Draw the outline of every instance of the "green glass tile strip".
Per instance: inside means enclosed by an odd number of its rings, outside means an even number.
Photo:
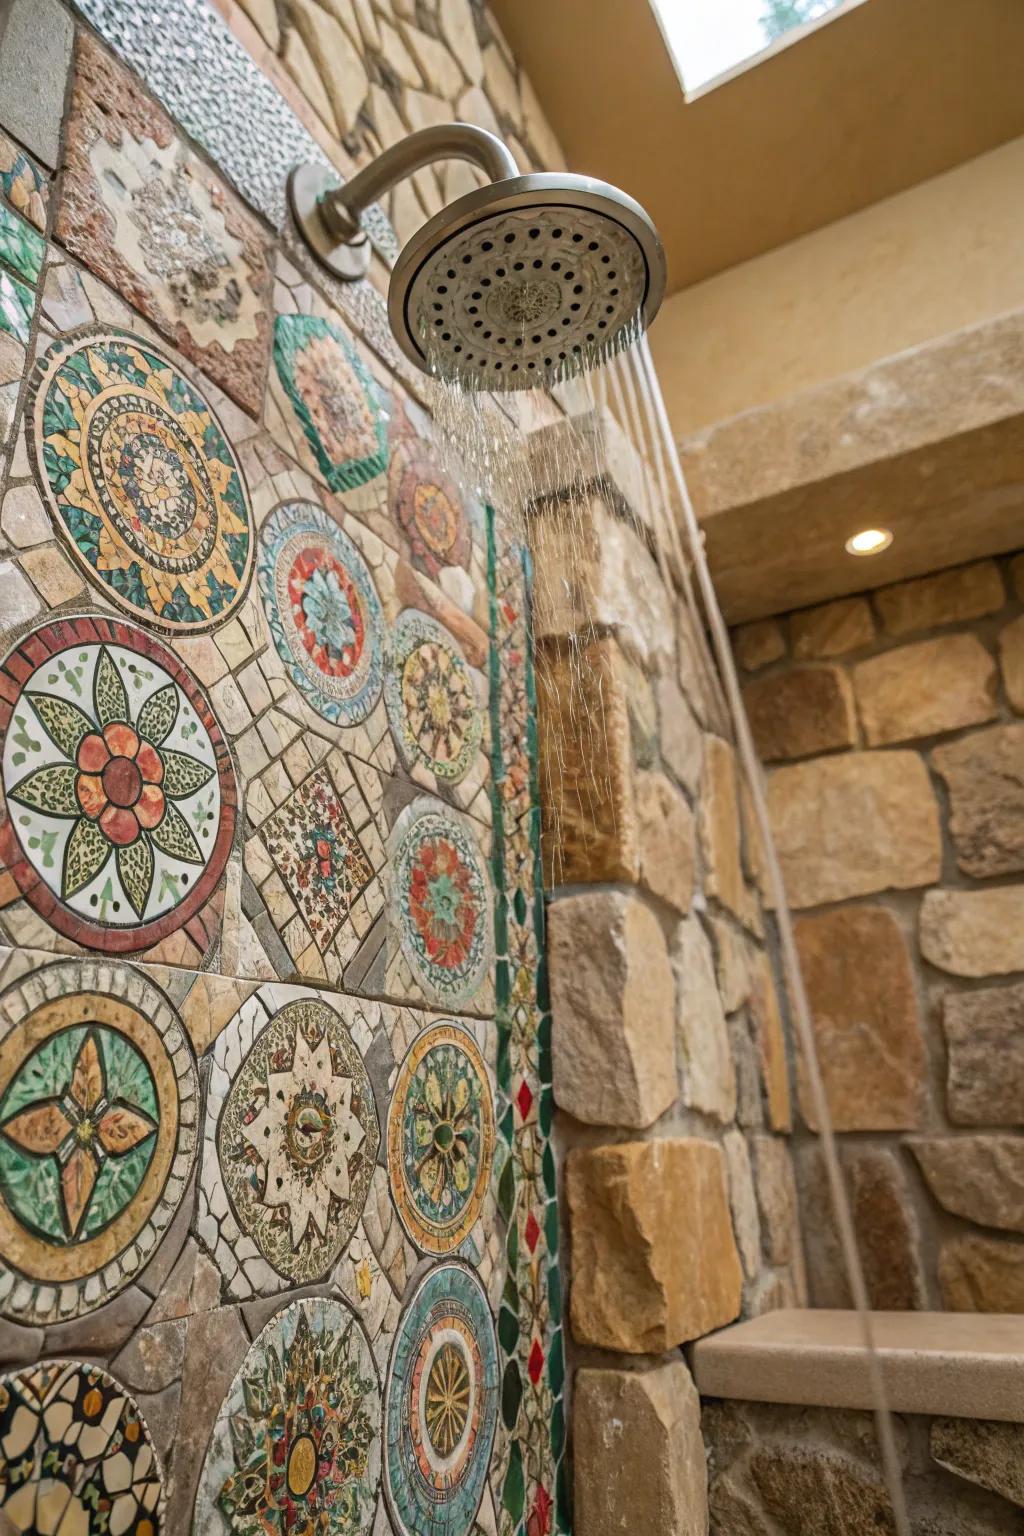
[[[0,261],[17,276],[34,285],[38,282],[45,255],[45,241],[28,223],[12,210],[0,203]]]
[[[544,946],[544,903],[540,855],[535,693],[529,622],[529,567],[526,553],[516,550],[513,577],[508,581],[507,559],[499,564],[493,511],[488,508],[489,671],[492,756],[493,866],[496,897],[497,997],[499,1132],[506,1155],[498,1187],[499,1208],[506,1225],[507,1276],[497,1323],[503,1368],[501,1408],[505,1447],[498,1498],[501,1536],[563,1536],[571,1529],[565,1462],[564,1348],[558,1251],[558,1217],[555,1164],[549,1137],[553,1113],[550,1037]],[[525,736],[529,757],[529,810],[517,820],[518,796],[509,792],[503,742]],[[501,719],[502,678],[512,668],[524,668],[525,723]]]

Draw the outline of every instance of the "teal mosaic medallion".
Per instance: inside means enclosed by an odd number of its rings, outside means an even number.
[[[498,1353],[494,1325],[483,1286],[469,1266],[450,1260],[427,1273],[414,1292],[400,1320],[393,1347],[384,1404],[384,1493],[398,1536],[465,1536],[472,1529],[484,1490],[497,1423],[499,1391]]]
[[[380,475],[387,466],[387,423],[383,399],[370,373],[353,344],[338,327],[316,316],[280,314],[275,320],[274,357],[277,371],[328,487],[335,491],[353,490]]]
[[[384,680],[385,622],[381,603],[368,566],[353,542],[321,507],[310,501],[285,502],[273,511],[261,528],[257,570],[259,587],[276,648],[293,683],[317,713],[334,724],[353,725],[365,720],[379,700]]]
[[[428,999],[443,1007],[455,1008],[468,1002],[484,982],[493,959],[490,881],[469,822],[433,800],[421,796],[403,811],[392,832],[390,852],[392,864],[393,916],[401,946],[416,979]]]

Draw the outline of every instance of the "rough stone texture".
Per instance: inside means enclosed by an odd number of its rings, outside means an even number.
[[[582,1369],[576,1375],[573,1401],[576,1528],[587,1536],[619,1536],[627,1529],[676,1536],[706,1536],[708,1522],[706,1457],[700,1426],[700,1402],[686,1365],[680,1359],[640,1372]]]
[[[718,987],[710,943],[698,917],[694,914],[679,925],[674,958],[677,980],[677,1031],[682,1061],[683,1100],[688,1107],[697,1109],[726,1123],[734,1118],[736,1110],[736,1082],[726,1022]]]
[[[787,1054],[778,994],[770,964],[765,954],[759,953],[752,969],[751,1014],[756,1036],[761,1074],[769,1124],[776,1132],[788,1132],[791,1128],[792,1114]]]
[[[787,1141],[779,1136],[755,1135],[751,1141],[757,1194],[765,1252],[772,1264],[789,1264],[799,1257],[800,1250],[800,1235],[797,1196],[792,1162]]]
[[[755,1451],[749,1463],[750,1474],[768,1512],[793,1536],[871,1536],[895,1531],[883,1480],[850,1458],[833,1452],[798,1446],[769,1446]]]
[[[190,1528],[195,1493],[207,1445],[216,1415],[249,1343],[238,1309],[225,1308],[195,1315],[189,1321],[181,1388],[183,1401],[188,1407],[179,1422],[167,1488],[168,1502],[167,1531],[184,1532]]]
[[[926,892],[920,910],[920,947],[924,958],[940,969],[954,975],[976,977],[1005,974],[1024,969],[1024,886],[1006,886],[974,891],[938,890]]]
[[[867,743],[876,746],[924,737],[982,723],[996,715],[997,674],[994,659],[974,634],[958,634],[931,639],[886,652],[855,665],[853,680]]]
[[[856,1233],[870,1304],[877,1311],[923,1310],[927,1305],[927,1295],[920,1257],[920,1232],[902,1169],[892,1150],[867,1149],[846,1154],[844,1161]]]
[[[938,1272],[943,1306],[946,1310],[1000,1313],[1024,1313],[1024,1243],[972,1235],[945,1243],[939,1255]]]
[[[692,811],[682,794],[664,774],[644,771],[636,776],[636,804],[639,835],[640,883],[649,891],[683,914],[690,909],[693,891],[695,855],[695,823]]]
[[[764,761],[807,757],[852,746],[856,743],[856,726],[852,691],[848,677],[839,666],[799,666],[788,671],[776,672],[744,685],[743,696],[758,753]]]
[[[931,1192],[942,1207],[954,1214],[983,1225],[1024,1234],[1024,1137],[993,1135],[940,1138],[914,1138],[909,1143]]]
[[[786,643],[782,628],[777,619],[769,618],[740,626],[733,632],[732,641],[736,658],[746,671],[756,671],[786,655]]]
[[[963,1125],[1019,1125],[1024,1119],[1024,982],[1011,986],[986,988],[964,993],[949,992],[944,996],[942,1016],[947,1049],[947,1107],[950,1121]]]
[[[692,795],[696,794],[700,784],[704,752],[702,734],[696,718],[680,687],[670,675],[662,674],[657,679],[655,689],[659,722],[659,747],[663,764],[669,771]]]
[[[818,1058],[834,1128],[838,1131],[907,1129],[918,1126],[925,1069],[925,1056],[909,950],[897,920],[887,908],[867,906],[833,911],[796,921],[796,941],[811,1010]],[[802,1115],[812,1129],[819,1129],[802,1057],[798,1063],[798,1094]]]
[[[729,919],[722,917],[712,917],[711,924],[716,952],[717,974],[722,1003],[726,1013],[732,1013],[746,1002],[750,996],[752,984],[750,952],[746,938],[737,931]]]
[[[933,763],[947,784],[951,806],[949,825],[960,869],[977,879],[1024,871],[1024,723],[992,726],[934,750]]]
[[[541,797],[545,834],[543,841],[548,885],[625,879],[635,882],[640,868],[630,731],[621,657],[613,641],[600,639],[583,648],[579,657],[559,642],[539,643],[536,668]]]
[[[1004,685],[1009,702],[1016,712],[1024,714],[1024,615],[1006,626],[999,634],[999,649]]]
[[[789,621],[790,635],[794,656],[798,659],[821,659],[848,653],[872,642],[875,634],[875,622],[869,605],[865,597],[849,597],[793,613]]]
[[[1024,1509],[1024,1425],[1002,1422],[944,1418],[932,1421],[930,1440],[931,1455],[937,1463],[960,1477],[998,1494]]]
[[[576,1342],[633,1354],[665,1351],[736,1319],[740,1309],[742,1274],[731,1225],[724,1156],[717,1144],[691,1139],[667,1139],[572,1150],[567,1158],[566,1187],[571,1239],[571,1322]]]
[[[796,1143],[793,1153],[800,1209],[801,1229],[804,1235],[806,1270],[810,1305],[817,1308],[850,1309],[853,1303],[836,1225],[830,1190],[820,1143],[814,1139]]]
[[[896,636],[975,619],[999,610],[1006,600],[1002,578],[994,561],[986,560],[940,572],[880,589],[874,593],[875,604],[887,634]]]
[[[732,747],[720,737],[709,735],[705,737],[702,797],[699,813],[700,841],[706,868],[705,889],[708,895],[715,897],[742,920],[746,903],[746,894],[740,860],[740,833],[735,756]]]
[[[732,1212],[734,1232],[744,1271],[748,1281],[756,1278],[761,1268],[761,1230],[747,1139],[734,1127],[724,1137],[722,1143],[727,1165],[730,1203]]]
[[[937,802],[924,763],[915,752],[854,752],[779,768],[770,775],[768,786],[769,810],[788,898],[794,907],[807,907],[895,888],[904,889],[933,884],[941,873],[941,836]]]
[[[11,0],[5,7],[0,36],[0,122],[49,168],[60,165],[60,132],[74,32],[71,13],[56,0]]]
[[[613,631],[626,654],[644,666],[665,670],[670,663],[673,634],[671,604],[653,557],[633,524],[615,513],[604,496],[594,494],[567,502],[560,499],[532,513],[529,530],[535,573],[533,615],[537,638],[562,638],[597,628]]]
[[[648,1126],[675,1102],[677,1095],[675,1044],[675,984],[662,930],[656,916],[637,898],[612,889],[564,897],[549,905],[548,932],[551,990],[554,1091],[558,1104],[576,1118],[590,1124],[617,1125],[637,1129]]]

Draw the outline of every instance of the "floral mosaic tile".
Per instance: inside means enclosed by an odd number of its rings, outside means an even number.
[[[249,412],[259,413],[270,342],[268,249],[257,224],[228,190],[187,147],[164,112],[87,32],[78,35],[62,194],[56,222],[56,237],[115,288]]]
[[[49,186],[45,177],[28,156],[0,131],[0,189],[9,204],[40,232],[45,234],[49,192]]]
[[[274,358],[277,374],[314,455],[318,469],[332,491],[353,490],[380,475],[387,465],[387,430],[384,403],[381,393],[357,350],[342,329],[317,315],[278,315],[275,322]]]

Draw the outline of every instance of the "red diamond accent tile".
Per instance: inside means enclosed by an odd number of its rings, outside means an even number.
[[[516,1100],[521,1120],[525,1123],[533,1103],[533,1094],[525,1078],[521,1084]]]
[[[539,1380],[544,1364],[544,1354],[539,1342],[535,1340],[531,1350],[528,1362],[528,1372],[532,1383],[536,1386]]]
[[[528,1216],[525,1227],[525,1238],[531,1254],[534,1252],[541,1233],[541,1229],[532,1210],[528,1213]]]

